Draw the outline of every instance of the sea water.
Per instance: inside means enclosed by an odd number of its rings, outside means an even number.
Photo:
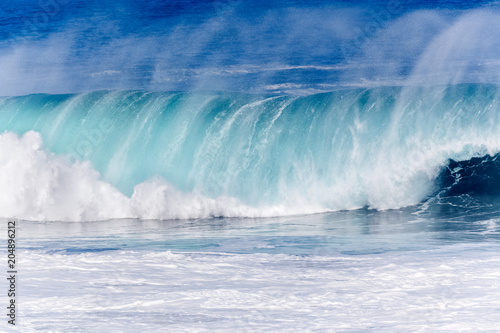
[[[239,332],[496,331],[499,314],[500,132],[500,12],[496,2],[366,1],[353,3],[342,1],[41,1],[26,0],[0,4],[0,218],[7,278],[9,221],[16,221],[16,326],[10,324],[6,315],[0,330],[27,332]],[[4,278],[0,287],[6,294],[10,283]]]
[[[19,322],[22,331],[105,332],[167,331],[172,332],[341,331],[494,331],[498,323],[498,278],[500,269],[499,250],[499,220],[490,216],[419,216],[405,210],[382,212],[362,210],[307,216],[258,219],[223,218],[181,221],[133,220],[114,220],[99,222],[19,222]]]

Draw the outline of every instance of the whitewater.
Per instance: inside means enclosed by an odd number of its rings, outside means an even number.
[[[15,296],[7,294],[13,279],[0,278],[0,308],[16,303],[15,326],[3,315],[0,332],[495,332],[499,326],[500,222],[500,10],[496,1],[283,1],[197,1],[25,0],[0,3],[0,255],[6,277],[16,274]],[[12,267],[6,265],[10,254],[16,260]],[[11,230],[15,224],[15,251]]]

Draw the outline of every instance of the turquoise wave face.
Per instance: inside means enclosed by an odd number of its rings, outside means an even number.
[[[436,190],[435,180],[449,159],[463,160],[500,151],[500,132],[498,87],[490,85],[458,85],[427,88],[399,87],[340,91],[303,97],[218,93],[197,93],[122,91],[100,91],[82,94],[62,95],[33,95],[0,99],[0,130],[21,134],[31,131],[39,132],[47,149],[72,161],[90,161],[102,178],[125,194],[131,197],[135,186],[155,177],[162,178],[182,192],[197,192],[210,198],[231,197],[253,207],[279,205],[313,205],[318,211],[364,207],[395,208],[418,203]]]

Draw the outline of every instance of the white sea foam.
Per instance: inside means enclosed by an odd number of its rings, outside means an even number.
[[[497,254],[498,246],[490,243],[447,246],[431,250],[351,256],[336,254],[317,256],[300,256],[280,254],[246,254],[182,253],[142,251],[118,251],[90,252],[72,255],[51,254],[30,250],[22,251],[23,258],[19,321],[21,332],[52,331],[136,332],[146,330],[150,332],[242,332],[379,331],[402,332],[414,331],[465,332],[490,331],[500,324],[498,313],[500,262]]]
[[[125,217],[130,214],[127,208],[128,199],[110,185],[100,180],[99,175],[88,163],[76,163],[70,166],[63,157],[58,157],[44,149],[40,135],[36,132],[30,131],[21,137],[9,132],[0,135],[0,187],[2,191],[0,195],[0,207],[1,215],[7,217],[14,217],[33,220],[68,220],[72,221],[104,219]]]

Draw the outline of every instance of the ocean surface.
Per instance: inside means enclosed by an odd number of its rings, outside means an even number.
[[[0,331],[11,332],[495,332],[500,326],[500,98],[500,5],[495,1],[236,1],[23,0],[0,3],[0,194],[1,252],[7,262],[8,221],[16,221],[16,326],[4,316]],[[8,280],[2,279],[0,293],[7,294]],[[0,301],[7,308],[10,299],[3,295]]]

